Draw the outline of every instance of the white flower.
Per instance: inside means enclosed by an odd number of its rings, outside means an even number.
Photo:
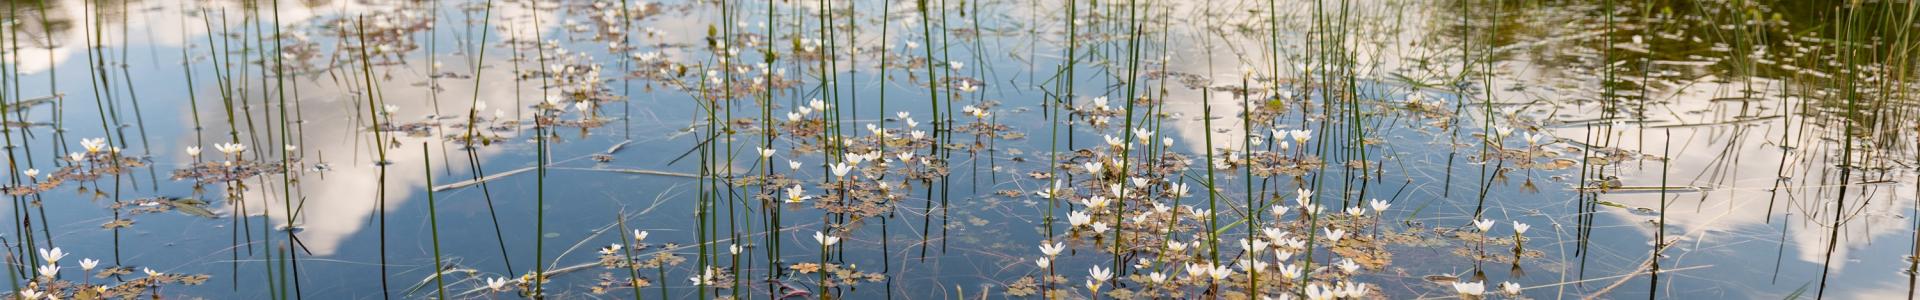
[[[1502,282],[1499,286],[1500,289],[1507,294],[1512,295],[1518,295],[1521,291],[1521,287],[1519,284],[1511,282]]]
[[[1169,276],[1161,272],[1155,271],[1154,272],[1150,272],[1148,277],[1152,282],[1157,283],[1165,283]]]
[[[1303,129],[1301,130],[1295,130],[1291,131],[1290,135],[1295,141],[1295,143],[1304,145],[1312,136],[1312,131]]]
[[[37,267],[37,271],[40,276],[48,278],[52,278],[57,276],[59,271],[59,267],[55,263],[50,263],[45,265]]]
[[[1090,225],[1090,227],[1094,232],[1096,234],[1102,234],[1110,229],[1108,224],[1101,222],[1095,222]]]
[[[808,103],[808,107],[815,110],[823,110],[827,107],[821,99],[815,98],[810,100]]]
[[[776,149],[756,147],[758,154],[763,158],[769,158],[774,155],[777,151]]]
[[[843,177],[847,175],[847,173],[851,171],[853,167],[843,162],[834,164],[831,168],[831,172],[837,177]]]
[[[1385,201],[1377,199],[1373,199],[1368,202],[1375,212],[1383,212],[1391,206],[1391,204]]]
[[[245,145],[236,143],[219,143],[215,145],[216,149],[221,152],[230,155],[239,154],[237,153],[243,152],[248,148]]]
[[[1303,189],[1297,189],[1297,195],[1295,201],[1298,206],[1305,207],[1312,203],[1312,198],[1313,193],[1311,190]]]
[[[788,165],[791,170],[798,170],[801,166],[802,165],[799,161],[789,160]]]
[[[1137,139],[1148,141],[1150,143],[1152,137],[1154,136],[1155,132],[1151,130],[1147,130],[1146,128],[1137,128],[1132,131]]]
[[[147,268],[143,268],[143,273],[144,273],[149,277],[159,277],[163,275],[164,275],[164,273],[152,270],[153,269]]]
[[[80,265],[83,270],[91,270],[98,266],[100,261],[93,259],[89,258],[87,259],[83,259],[79,261]]]
[[[1335,229],[1329,228],[1323,230],[1331,243],[1336,243],[1343,238],[1346,233],[1343,229]]]
[[[1527,141],[1528,145],[1541,145],[1543,141],[1548,137],[1544,134],[1534,134],[1530,132],[1528,133],[1523,133],[1523,138]]]
[[[1366,295],[1368,291],[1366,283],[1341,282],[1336,290],[1336,294],[1340,297],[1349,298],[1360,298]]]
[[[1094,266],[1089,270],[1091,278],[1100,281],[1106,281],[1112,278],[1112,274],[1111,270],[1102,268],[1098,266]]]
[[[1036,259],[1035,264],[1040,268],[1046,268],[1050,267],[1051,262],[1051,258],[1045,257],[1040,258]]]
[[[486,281],[488,288],[494,291],[505,291],[507,282],[506,278],[500,277],[496,277],[494,278],[487,278]]]
[[[1495,224],[1493,220],[1485,219],[1482,219],[1474,221],[1474,226],[1480,231],[1484,233],[1489,231],[1493,226]]]
[[[817,231],[813,236],[813,237],[817,242],[825,246],[830,246],[835,244],[839,242],[840,238],[836,236],[827,235],[823,232]]]
[[[1357,263],[1350,258],[1344,258],[1335,264],[1338,268],[1344,272],[1349,274],[1353,273],[1361,267]]]
[[[49,262],[56,262],[64,258],[67,254],[60,247],[55,247],[50,250],[42,248],[38,250],[39,254]]]
[[[30,289],[18,291],[18,293],[23,300],[33,300],[41,298],[44,294],[44,293]]]
[[[633,236],[635,241],[638,242],[644,241],[648,237],[650,233],[646,231],[634,230]]]
[[[1282,276],[1288,279],[1296,279],[1300,277],[1303,269],[1300,265],[1292,264],[1287,264],[1283,263],[1279,268],[1279,271]]]
[[[1197,278],[1206,274],[1210,268],[1210,267],[1203,263],[1190,262],[1185,265],[1186,274],[1191,278]]]
[[[106,141],[102,138],[92,138],[88,139],[82,139],[81,142],[82,146],[90,153],[96,153],[104,149],[105,149]]]
[[[1183,251],[1188,247],[1186,243],[1179,242],[1170,240],[1166,242],[1166,245],[1169,250],[1173,252],[1179,252]]]
[[[1091,220],[1091,216],[1084,212],[1080,211],[1074,211],[1069,213],[1068,219],[1071,225],[1076,227],[1088,224]]]
[[[1050,245],[1044,242],[1038,247],[1046,256],[1051,257],[1056,256],[1064,250],[1064,243],[1054,243]]]
[[[1208,275],[1215,280],[1221,280],[1226,278],[1232,275],[1233,271],[1228,268],[1224,265],[1215,265],[1208,271]]]
[[[1499,126],[1495,128],[1493,139],[1499,140],[1497,139],[1503,139],[1511,134],[1513,130],[1513,128],[1505,126]]]
[[[805,195],[804,189],[801,185],[797,184],[789,188],[786,191],[788,197],[786,201],[788,203],[801,203],[811,198],[811,196]]]
[[[1082,203],[1091,209],[1092,208],[1102,208],[1112,201],[1108,200],[1110,199],[1100,196],[1093,196],[1082,200]]]
[[[1350,215],[1356,217],[1365,215],[1365,208],[1357,206],[1353,207],[1349,207],[1345,209],[1345,212]]]
[[[1513,221],[1513,226],[1515,231],[1517,235],[1523,235],[1530,229],[1530,225],[1519,221]]]
[[[1485,288],[1483,282],[1454,282],[1452,285],[1456,293],[1466,295],[1479,296],[1484,294]]]
[[[1313,300],[1332,300],[1336,296],[1334,292],[1320,283],[1313,283],[1304,289],[1305,291],[1306,299]]]
[[[76,152],[68,154],[70,161],[79,162],[84,161],[88,158],[84,154]]]
[[[729,246],[729,250],[731,254],[735,255],[739,255],[742,251],[743,247],[737,244],[734,244]]]
[[[40,171],[36,169],[31,168],[26,170],[22,171],[22,175],[29,178],[33,178],[38,177],[36,176],[40,174]]]

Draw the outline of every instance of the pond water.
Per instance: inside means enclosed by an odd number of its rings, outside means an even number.
[[[1897,298],[1914,296],[1920,240],[1916,85],[1920,6],[1910,1],[1192,1],[852,0],[97,1],[7,2],[0,41],[0,98],[5,100],[10,231],[0,232],[14,297],[279,299],[450,298],[853,298],[857,299],[1086,298]]]

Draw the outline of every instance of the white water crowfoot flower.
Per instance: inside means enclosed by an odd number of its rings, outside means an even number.
[[[1109,225],[1104,222],[1095,222],[1090,225],[1090,227],[1094,232],[1096,234],[1103,234],[1110,229]]]
[[[816,231],[813,237],[816,241],[824,246],[831,246],[838,243],[840,241],[840,237],[828,235],[820,231]]]
[[[1326,228],[1328,229],[1323,229],[1327,238],[1329,239],[1330,243],[1337,243],[1344,237],[1346,233],[1344,230],[1340,229]]]
[[[854,167],[849,165],[843,162],[844,163],[837,163],[831,166],[831,170],[833,174],[837,177],[843,177],[847,175]]]
[[[1516,295],[1520,294],[1521,290],[1521,286],[1519,284],[1511,282],[1503,282],[1498,285],[1502,292],[1508,295]]]
[[[247,148],[247,146],[243,144],[233,143],[219,143],[215,145],[216,150],[228,155],[235,155],[239,153],[244,152]]]
[[[1086,225],[1091,222],[1091,216],[1085,212],[1079,211],[1074,211],[1069,213],[1068,219],[1071,226],[1076,227]]]
[[[1346,273],[1351,274],[1357,271],[1361,266],[1356,263],[1355,261],[1350,258],[1344,258],[1335,264],[1335,266],[1339,268],[1342,272]]]
[[[777,151],[777,149],[759,147],[755,147],[758,153],[763,159],[771,158]]]
[[[185,148],[185,153],[191,157],[197,157],[202,153],[202,148],[197,146],[190,146]]]
[[[94,259],[89,258],[85,259],[80,259],[79,263],[82,269],[89,271],[97,267],[100,261]]]
[[[106,148],[106,141],[102,138],[92,138],[88,139],[82,139],[81,142],[82,146],[86,149],[88,153],[97,153]]]
[[[36,269],[39,275],[46,278],[53,278],[57,276],[59,271],[59,268],[57,264],[50,263],[45,265],[37,267]]]
[[[1356,299],[1364,297],[1368,291],[1368,283],[1341,282],[1335,289],[1335,293],[1338,297]]]
[[[1484,294],[1485,290],[1484,282],[1477,281],[1475,282],[1456,282],[1452,283],[1452,286],[1456,292],[1458,294],[1466,296],[1480,296]]]
[[[1096,208],[1102,208],[1112,201],[1104,197],[1100,196],[1092,196],[1092,197],[1084,199],[1081,202],[1089,208],[1091,209]]]
[[[621,249],[622,249],[622,245],[618,243],[614,243],[600,249],[599,253],[603,255],[612,255],[616,253]]]
[[[58,262],[67,255],[61,248],[55,247],[50,250],[43,248],[38,250],[39,254],[48,262]]]
[[[1051,258],[1043,257],[1036,259],[1035,264],[1040,268],[1044,269],[1050,267],[1051,263]]]
[[[1304,207],[1312,203],[1312,199],[1313,191],[1306,189],[1297,189],[1297,195],[1295,201],[1296,205]]]
[[[1104,282],[1110,279],[1112,275],[1111,271],[1095,266],[1089,270],[1090,274],[1088,280],[1087,278],[1086,286],[1092,293],[1097,293],[1102,286]]]
[[[1530,229],[1531,225],[1518,221],[1513,221],[1513,225],[1516,235],[1523,235]]]
[[[31,168],[26,170],[22,171],[22,175],[25,177],[30,178],[35,178],[40,174],[40,170]]]
[[[1475,220],[1473,224],[1480,232],[1485,233],[1490,231],[1495,223],[1493,220],[1487,219],[1478,219],[1480,220]]]
[[[496,292],[502,292],[506,291],[506,283],[508,283],[507,279],[503,277],[496,277],[492,278],[486,278],[486,284],[489,289]]]
[[[806,194],[802,186],[797,184],[789,188],[786,191],[788,197],[786,200],[787,203],[801,203],[813,197]]]
[[[1312,300],[1331,300],[1335,298],[1335,293],[1333,290],[1326,287],[1320,283],[1314,283],[1304,288],[1306,299]]]
[[[1535,134],[1530,132],[1528,133],[1522,133],[1523,137],[1526,141],[1529,146],[1533,146],[1542,145],[1542,141],[1546,139],[1546,134]]]
[[[1063,252],[1064,248],[1064,243],[1059,243],[1057,242],[1050,245],[1044,242],[1038,247],[1044,254],[1049,257],[1054,257]]]
[[[28,300],[33,300],[38,299],[45,295],[44,293],[31,289],[26,289],[18,292],[21,299]]]
[[[1312,136],[1312,131],[1303,129],[1301,130],[1294,130],[1289,133],[1290,137],[1294,139],[1295,143],[1304,145]]]
[[[1385,201],[1378,199],[1372,199],[1368,202],[1375,212],[1383,212],[1389,208],[1391,204]]]
[[[143,268],[143,273],[144,273],[149,277],[159,277],[163,275],[164,275],[164,273],[152,270],[153,269],[147,268]]]

